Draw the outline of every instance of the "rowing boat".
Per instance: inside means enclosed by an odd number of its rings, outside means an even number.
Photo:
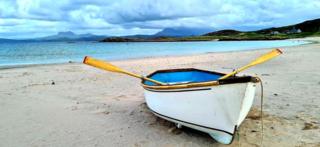
[[[259,81],[257,78],[249,76],[235,76],[220,80],[218,79],[226,74],[221,73],[190,68],[187,69],[159,70],[147,76],[148,78],[167,83],[167,85],[158,85],[152,82],[146,80],[142,80],[146,102],[148,107],[155,115],[172,122],[176,123],[178,127],[184,126],[198,130],[207,133],[218,142],[225,144],[231,144],[237,130],[247,115],[252,105],[255,95],[256,85]]]
[[[232,143],[236,132],[248,113],[253,103],[257,83],[260,81],[257,77],[247,76],[243,76],[239,77],[234,75],[240,72],[251,67],[265,62],[283,53],[280,49],[275,49],[263,55],[246,65],[228,74],[190,68],[186,69],[160,70],[153,73],[145,77],[122,69],[107,62],[89,57],[85,56],[83,63],[94,67],[113,72],[124,74],[141,79],[147,105],[154,114],[160,117],[176,123],[178,128],[184,126],[208,133],[213,138],[219,142],[224,144],[228,144]]]

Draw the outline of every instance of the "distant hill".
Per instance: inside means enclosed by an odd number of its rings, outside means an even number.
[[[197,36],[210,32],[214,31],[214,29],[212,28],[200,28],[182,27],[174,27],[172,28],[165,28],[162,30],[152,35],[144,35],[140,34],[134,35],[125,36],[113,37],[111,38],[117,38],[122,37],[120,38],[137,39],[153,39],[167,37],[184,37],[193,36]]]
[[[283,33],[304,33],[306,32],[311,33],[316,32],[320,32],[320,19],[313,19],[315,20],[311,20],[305,21],[301,23],[296,24],[282,27],[274,28],[263,29],[261,30],[255,31],[258,33],[276,33],[274,32]]]
[[[48,36],[39,38],[32,39],[30,40],[39,41],[96,41],[101,40],[107,36],[94,35],[92,34],[76,34],[70,31],[66,31],[68,32],[60,32],[55,35]]]
[[[143,39],[152,38],[156,37],[157,36],[151,35],[146,35],[138,34],[136,35],[131,35],[125,36],[121,36],[119,37],[126,38],[132,38],[130,39],[134,38],[132,39],[137,38]]]
[[[150,36],[146,37],[142,36],[143,37],[139,36],[133,37],[134,36],[131,36],[127,37],[108,37],[100,41],[101,42],[162,42],[179,41],[184,41],[182,40],[176,40],[179,38],[173,37],[166,37],[158,36],[160,37],[154,36]]]
[[[111,37],[107,37],[101,40],[101,42],[157,42],[176,41],[185,41],[183,40],[179,40],[178,38],[188,37],[197,36],[210,32],[214,30],[213,28],[200,28],[180,27],[175,27],[173,28],[166,28],[159,32],[152,35],[133,35],[127,36]]]
[[[241,31],[233,30],[219,30],[221,31],[211,32],[203,35],[203,36],[207,36],[222,35],[235,35],[241,33]]]
[[[289,34],[308,33],[315,33],[320,32],[320,19],[316,19],[312,20],[304,21],[304,22],[292,25],[280,27],[276,27],[258,30],[257,31],[253,31],[243,32],[235,30],[222,30],[208,33],[203,35],[203,36],[228,35],[236,35],[242,33],[249,33],[268,34]]]
[[[270,28],[254,31],[249,31],[245,32],[234,30],[222,30],[208,33],[201,36],[186,38],[193,41],[198,39],[201,40],[206,40],[204,39],[210,40],[214,39],[223,40],[278,40],[294,38],[299,38],[311,36],[320,36],[320,19],[313,19],[315,20],[310,20],[300,23],[292,25],[274,28]]]
[[[176,27],[174,28],[166,28],[159,32],[155,34],[154,35],[154,36],[158,36],[173,37],[182,37],[193,36],[197,36],[205,34],[209,32],[211,32],[215,30],[212,28],[199,28],[183,27]]]

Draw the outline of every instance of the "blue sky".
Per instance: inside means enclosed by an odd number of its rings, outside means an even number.
[[[152,34],[157,32],[166,27],[209,27],[217,29],[232,29],[249,30],[287,25],[310,19],[320,18],[320,0],[0,0],[0,38],[30,38],[51,35],[61,31],[72,31],[76,33],[91,33],[103,35],[115,35]]]

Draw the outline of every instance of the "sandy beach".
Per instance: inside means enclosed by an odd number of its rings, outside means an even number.
[[[174,124],[156,117],[146,107],[140,80],[122,75],[104,71],[79,63],[70,63],[67,64],[43,65],[4,69],[0,69],[0,146],[13,147],[31,146],[35,147],[46,146],[83,146],[87,147],[122,146],[228,146],[260,146],[261,141],[260,100],[260,92],[258,87],[254,104],[249,115],[240,127],[239,134],[231,145],[223,145],[216,142],[208,135],[188,128],[176,129]],[[263,145],[287,147],[296,146],[320,147],[320,43],[314,43],[300,46],[281,48],[285,54],[271,61],[247,70],[240,74],[257,75],[262,78],[264,86],[264,118]],[[271,50],[269,49],[261,50],[219,53],[210,53],[198,55],[186,56],[134,59],[122,61],[115,61],[111,63],[130,71],[144,75],[160,69],[185,68],[189,67],[224,72],[228,72],[247,63],[262,54]],[[305,39],[320,42],[320,38],[309,38]]]

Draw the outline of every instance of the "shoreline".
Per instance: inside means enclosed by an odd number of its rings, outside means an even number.
[[[292,40],[303,41],[307,42],[305,44],[290,46],[284,46],[269,48],[260,48],[240,50],[230,51],[222,51],[214,52],[196,53],[192,54],[176,55],[155,56],[142,57],[132,58],[121,59],[109,60],[107,61],[113,62],[128,61],[141,60],[145,59],[164,58],[168,58],[180,57],[197,56],[209,54],[230,53],[244,52],[257,51],[262,50],[260,51],[268,50],[276,48],[283,48],[299,46],[310,45],[320,43],[317,39],[313,39],[316,38],[320,38],[320,37],[308,37],[306,38],[285,39],[288,40]],[[67,61],[69,62],[57,63],[31,64],[11,65],[2,65],[0,66],[0,70],[12,69],[17,68],[26,68],[30,67],[47,66],[45,65],[51,66],[58,65],[77,64],[82,64],[82,62],[71,61]]]

